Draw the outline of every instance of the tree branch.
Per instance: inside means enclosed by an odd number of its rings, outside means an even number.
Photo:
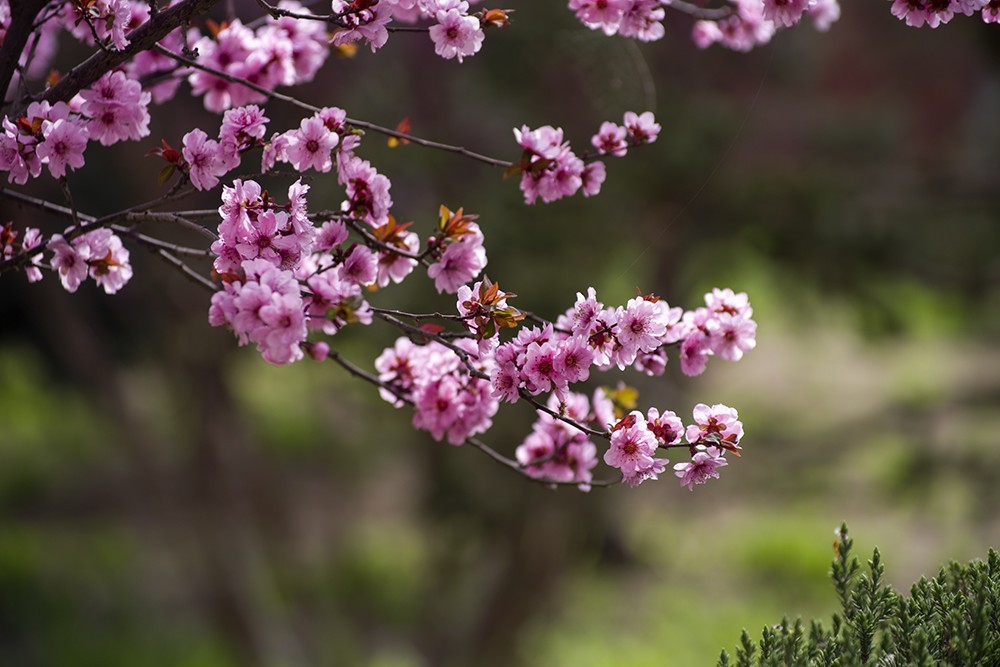
[[[153,48],[158,42],[175,29],[183,26],[195,17],[204,14],[216,4],[219,0],[183,0],[177,4],[161,11],[128,35],[129,45],[121,51],[98,51],[85,61],[75,67],[43,95],[42,99],[54,103],[58,101],[67,101],[82,89],[90,85],[113,68],[129,60],[138,53]],[[19,105],[13,115],[18,116],[22,114],[27,105]]]

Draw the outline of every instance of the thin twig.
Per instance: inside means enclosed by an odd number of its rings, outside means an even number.
[[[315,113],[319,112],[320,108],[284,94],[260,86],[248,80],[196,62],[156,44],[155,50],[171,59],[235,84],[241,85],[272,99],[276,99]],[[388,136],[406,140],[414,144],[458,154],[494,166],[506,168],[512,166],[511,162],[483,155],[469,150],[463,147],[445,144],[421,138],[414,135],[400,132],[365,121],[349,118],[344,121],[353,126],[373,131]]]
[[[665,8],[675,10],[689,15],[699,19],[712,20],[723,19],[733,14],[733,8],[724,6],[716,8],[710,8],[704,7],[681,0],[670,0],[662,3]]]
[[[484,453],[495,461],[525,478],[536,483],[552,488],[559,486],[580,486],[582,482],[560,481],[530,475],[527,470],[516,461],[501,454],[474,436],[468,436],[464,442]],[[412,401],[408,398],[397,388],[388,383],[383,382],[373,375],[363,370],[345,359],[335,351],[331,350],[327,357],[342,367],[351,375],[386,390],[398,398],[401,402],[412,405]],[[589,486],[601,488],[617,484],[622,480],[596,480],[589,482]]]

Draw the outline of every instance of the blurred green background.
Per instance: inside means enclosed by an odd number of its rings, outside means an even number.
[[[890,15],[888,2],[843,0],[844,18],[826,35],[801,26],[749,55],[693,48],[686,17],[670,15],[666,40],[644,46],[586,31],[560,3],[513,2],[515,23],[463,64],[437,59],[425,34],[395,34],[381,52],[330,62],[300,98],[388,126],[408,115],[416,134],[514,160],[513,126],[560,125],[580,149],[603,120],[651,108],[664,128],[657,144],[611,163],[602,195],[528,207],[498,170],[411,145],[390,150],[379,137],[368,136],[360,152],[393,180],[394,213],[426,237],[440,203],[480,214],[490,260],[488,272],[526,308],[553,318],[590,284],[608,304],[622,303],[639,288],[691,308],[715,285],[749,292],[759,324],[758,347],[737,365],[716,360],[694,381],[670,367],[665,378],[607,375],[640,387],[640,404],[688,413],[697,402],[735,405],[746,427],[745,455],[692,494],[669,478],[634,489],[553,492],[530,484],[471,449],[456,449],[411,429],[409,410],[396,410],[330,363],[274,368],[206,322],[208,296],[136,247],[131,250],[137,278],[111,298],[89,285],[69,296],[51,278],[29,287],[21,276],[4,276],[0,292],[0,665],[98,667],[502,666],[549,667],[709,665],[740,636],[787,614],[827,615],[836,605],[826,579],[835,525],[846,519],[862,554],[879,545],[894,585],[904,587],[949,559],[969,560],[1000,544],[1000,346],[1000,50],[996,27],[961,18],[936,31],[908,29]],[[81,210],[101,215],[156,195],[156,162],[139,156],[164,138],[176,146],[193,121],[211,130],[218,120],[180,98],[153,113],[152,134],[144,143],[91,149],[88,168],[70,177]],[[424,275],[370,296],[376,306],[449,310],[454,300],[436,297]],[[364,368],[396,337],[379,323],[342,332],[332,344]],[[532,411],[518,404],[503,408],[485,440],[510,455],[530,428]],[[342,194],[328,174],[312,178],[311,209],[336,206]],[[57,232],[62,223],[3,201],[3,218]],[[298,125],[296,110],[270,104],[272,129]],[[218,198],[207,196],[182,205],[215,207]],[[41,182],[33,192],[58,200],[58,192]]]

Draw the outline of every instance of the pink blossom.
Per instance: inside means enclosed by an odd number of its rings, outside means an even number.
[[[498,399],[510,403],[516,403],[519,397],[520,379],[520,373],[517,367],[514,363],[497,363],[491,377],[491,384],[492,396]]]
[[[722,40],[722,32],[717,22],[706,20],[696,21],[692,29],[692,39],[698,48],[703,49]]]
[[[385,25],[392,19],[392,12],[379,1],[368,8],[347,13],[340,17],[341,23],[347,26],[335,33],[332,40],[335,45],[342,45],[362,39],[366,40],[373,52],[384,45],[388,38],[388,32]],[[345,0],[332,0],[333,13],[342,15],[351,5]]]
[[[606,178],[606,169],[604,163],[599,161],[596,161],[587,163],[581,176],[582,184],[582,193],[585,198],[599,194],[602,185]]]
[[[390,282],[399,283],[414,270],[418,263],[416,260],[391,251],[380,250],[378,256],[378,269],[376,283],[381,287],[387,286]],[[419,250],[420,244],[418,236],[414,232],[404,231],[396,233],[396,246],[412,254],[416,254]]]
[[[681,479],[681,485],[686,486],[693,491],[693,484],[703,484],[713,478],[719,478],[718,468],[728,465],[727,460],[721,455],[721,451],[715,447],[706,447],[702,445],[698,445],[691,461],[684,463],[679,463],[674,466],[675,475]]]
[[[88,132],[86,127],[68,119],[61,118],[54,121],[43,121],[42,128],[44,140],[36,146],[36,155],[47,165],[52,176],[56,178],[61,178],[65,175],[67,167],[78,169],[84,165],[84,159],[83,155],[87,145]]]
[[[52,268],[57,271],[64,289],[71,293],[76,292],[79,286],[88,274],[87,258],[79,253],[76,247],[67,242],[61,234],[54,234],[46,246],[54,253],[51,263]]]
[[[721,313],[717,318],[718,325],[711,337],[712,352],[727,361],[739,361],[745,352],[754,348],[756,344],[755,336],[757,327],[756,322],[743,315],[732,315],[728,313]]]
[[[647,469],[654,465],[653,455],[658,447],[656,439],[648,427],[644,418],[640,412],[633,411],[617,424],[612,431],[609,448],[604,456],[605,463],[621,470],[624,475]]]
[[[631,145],[635,146],[654,142],[659,134],[661,127],[655,120],[653,113],[648,111],[638,115],[633,112],[626,112],[624,115],[624,125],[627,132],[629,141]]]
[[[892,14],[901,20],[905,21],[908,26],[919,28],[926,24],[932,28],[936,28],[940,25],[948,23],[954,17],[954,9],[952,1],[945,4],[932,0],[894,0],[891,9]]]
[[[22,241],[21,251],[26,253],[37,248],[41,248],[43,238],[39,230],[35,228],[26,227]],[[41,265],[43,257],[42,252],[30,257],[31,264],[24,268],[27,279],[30,283],[39,282],[42,278],[42,272],[38,267]]]
[[[605,120],[600,127],[598,133],[593,136],[591,140],[592,145],[596,148],[600,154],[609,154],[620,157],[626,156],[627,150],[626,135],[627,133],[626,128]]]
[[[266,125],[269,120],[261,109],[255,105],[249,105],[231,109],[225,112],[219,133],[219,141],[221,145],[231,145],[240,150],[257,143],[263,143],[266,132]]]
[[[561,153],[568,148],[568,144],[563,142],[563,129],[546,125],[533,130],[526,126],[514,130],[515,137],[519,145],[526,151],[537,157],[545,159],[555,159]]]
[[[647,424],[649,429],[653,434],[660,445],[673,445],[679,443],[685,431],[683,424],[679,417],[673,411],[665,410],[662,414],[655,408],[649,408],[647,415]]]
[[[645,467],[629,472],[623,472],[622,478],[623,482],[634,488],[638,486],[643,482],[649,480],[657,480],[659,475],[663,473],[670,460],[663,458],[653,458],[651,464]]]
[[[147,107],[151,97],[150,93],[143,91],[140,82],[129,79],[122,71],[111,71],[103,76],[88,89],[83,90],[80,94],[83,100],[81,111],[91,119],[87,127],[91,139],[97,140],[103,145],[110,145],[126,139],[138,140],[148,135],[149,116]]]
[[[316,249],[325,252],[331,251],[339,246],[347,239],[349,234],[345,223],[339,220],[332,220],[323,224],[316,236]]]
[[[341,209],[344,213],[356,218],[363,219],[373,225],[380,225],[386,222],[393,202],[389,192],[391,185],[389,179],[377,172],[368,161],[353,156],[345,161],[338,160],[338,181],[346,187],[347,200],[341,204]]]
[[[0,170],[8,171],[8,181],[20,184],[26,183],[29,177],[37,177],[41,172],[42,165],[41,160],[36,153],[36,138],[31,134],[22,133],[5,115],[2,122],[4,132],[0,136]]]
[[[717,404],[710,407],[705,404],[697,404],[692,412],[696,423],[687,427],[685,435],[688,442],[694,444],[711,437],[717,438],[730,447],[738,450],[738,444],[743,436],[743,425],[738,419],[737,411],[722,404]]]
[[[617,33],[626,8],[631,6],[629,0],[569,0],[569,8],[575,12],[578,19],[591,29],[599,29],[609,36]]]
[[[331,156],[332,149],[336,147],[339,138],[336,133],[330,131],[318,115],[302,120],[299,129],[287,134],[286,154],[293,167],[299,172],[311,167],[322,173],[330,171],[334,165]]]
[[[192,185],[199,190],[213,189],[219,183],[219,177],[224,175],[228,170],[221,158],[222,156],[218,142],[208,138],[205,132],[197,128],[184,135],[183,142],[182,154],[189,167],[189,175]]]
[[[662,337],[666,332],[667,310],[664,303],[654,302],[638,297],[630,300],[625,308],[619,308],[617,312],[617,339],[621,347],[618,356],[619,367],[623,369],[632,363],[639,352],[648,352],[660,347]]]
[[[375,283],[377,276],[377,260],[375,254],[365,246],[357,245],[347,256],[340,268],[341,278],[360,285],[370,285]]]
[[[463,285],[472,281],[485,267],[487,262],[481,236],[469,235],[447,245],[443,253],[439,259],[428,267],[428,276],[434,280],[435,287],[439,293],[445,292],[454,293]]]
[[[702,374],[705,370],[710,349],[709,338],[698,330],[687,337],[682,343],[680,353],[680,359],[682,372],[688,376],[696,376]]]
[[[590,374],[590,369],[595,356],[584,338],[578,337],[571,337],[559,343],[557,354],[554,360],[554,367],[556,374],[566,382],[570,383],[587,381]]]
[[[525,388],[534,395],[550,391],[558,385],[566,386],[556,368],[556,358],[558,347],[554,342],[539,344],[533,344],[528,347],[524,366],[521,370],[525,381]]]
[[[193,45],[198,54],[197,62],[204,66],[230,74],[247,74],[245,63],[260,46],[254,32],[237,19],[230,22],[212,38],[207,36],[197,40]],[[245,102],[260,101],[264,97],[245,87],[199,69],[192,69],[188,79],[194,95],[204,95],[204,106],[208,111],[221,112]]]
[[[982,8],[982,18],[985,23],[1000,23],[1000,0],[991,0]]]
[[[480,50],[484,37],[484,33],[477,18],[465,15],[457,9],[450,9],[446,11],[438,11],[436,15],[438,23],[429,29],[430,36],[435,45],[435,53],[446,59],[457,58],[461,64],[463,57],[473,55]]]
[[[792,27],[800,21],[802,16],[813,3],[814,5],[815,0],[763,0],[763,17],[779,26],[786,27]]]
[[[628,0],[619,27],[619,34],[625,37],[632,37],[647,42],[661,39],[666,34],[662,21],[666,15],[660,0]]]

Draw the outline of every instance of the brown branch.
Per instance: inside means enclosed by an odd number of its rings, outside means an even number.
[[[579,486],[580,482],[572,482],[560,481],[532,476],[518,462],[503,455],[473,436],[468,436],[464,442],[484,453],[493,460],[533,482],[552,488],[560,486]],[[361,369],[345,359],[337,351],[331,350],[327,357],[342,367],[351,375],[388,391],[405,403],[412,406],[412,401],[405,396],[399,389],[388,383],[383,382],[373,375]],[[609,487],[621,482],[617,480],[594,480],[588,484],[592,487]]]
[[[733,14],[733,8],[726,6],[715,8],[702,7],[696,4],[689,3],[684,0],[672,0],[668,3],[663,3],[664,8],[678,11],[699,19],[710,20],[717,20],[725,18]]]
[[[19,0],[10,4],[11,18],[10,23],[5,33],[2,46],[0,46],[0,95],[6,96],[7,91],[25,46],[33,31],[35,18],[46,4],[48,0]]]
[[[268,89],[243,78],[201,64],[182,55],[173,52],[159,45],[155,45],[156,51],[178,62],[238,85],[244,86],[269,98],[282,101],[313,113],[319,112],[320,108],[291,96]],[[388,136],[406,140],[413,144],[457,154],[494,166],[506,168],[513,166],[511,162],[483,155],[469,150],[463,147],[440,143],[397,131],[365,121],[349,118],[344,120],[352,126],[365,129]]]
[[[183,0],[177,4],[162,10],[127,36],[130,43],[126,48],[120,51],[98,51],[82,63],[75,67],[45,93],[42,98],[51,103],[70,100],[76,93],[92,84],[107,72],[132,58],[140,52],[153,48],[158,42],[175,29],[183,26],[196,17],[205,13],[216,4],[219,0]],[[18,108],[13,115],[20,116],[23,112],[23,108]]]

